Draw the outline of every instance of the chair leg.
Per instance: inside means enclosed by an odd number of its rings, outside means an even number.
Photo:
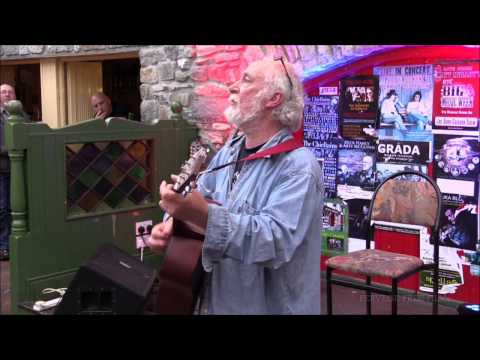
[[[327,294],[327,313],[328,315],[332,315],[332,287],[331,280],[332,272],[332,268],[331,268],[327,266],[326,278],[327,284],[326,288]]]
[[[397,308],[398,290],[398,283],[397,279],[392,279],[392,315],[397,315]]]
[[[367,299],[366,303],[367,309],[367,314],[370,315],[372,314],[371,307],[371,292],[370,290],[366,290]],[[367,276],[366,283],[367,285],[371,285],[371,277],[369,276]]]
[[[438,300],[439,282],[438,284],[439,276],[439,270],[437,266],[434,268],[433,285],[433,311],[433,315],[438,315]]]

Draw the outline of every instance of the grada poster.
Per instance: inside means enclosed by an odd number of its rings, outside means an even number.
[[[430,143],[424,142],[418,142],[400,141],[380,139],[377,146],[377,161],[386,163],[390,162],[395,163],[414,163],[418,164],[423,163],[427,163],[429,159],[430,147]]]

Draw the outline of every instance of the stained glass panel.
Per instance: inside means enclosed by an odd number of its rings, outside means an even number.
[[[65,151],[67,190],[67,206],[69,214],[87,213],[125,208],[146,204],[153,201],[152,190],[151,163],[152,144],[150,140],[137,140],[129,141],[121,141],[75,144],[67,144]]]

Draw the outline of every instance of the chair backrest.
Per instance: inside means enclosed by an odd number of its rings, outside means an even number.
[[[441,192],[437,185],[429,176],[419,172],[411,170],[407,170],[393,174],[384,180],[377,188],[372,198],[368,216],[368,223],[370,224],[374,221],[381,221],[431,227],[433,233],[434,244],[438,242],[437,234],[439,226],[441,209]],[[370,237],[369,235],[367,247],[369,248]]]

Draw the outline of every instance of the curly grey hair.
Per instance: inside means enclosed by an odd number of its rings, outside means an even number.
[[[285,61],[285,65],[293,85],[291,88],[287,75],[280,61],[266,60],[259,60],[264,61],[273,62],[272,71],[267,72],[265,75],[265,93],[271,96],[276,92],[280,92],[284,95],[285,99],[283,103],[273,110],[272,114],[279,122],[293,131],[297,131],[300,127],[303,119],[304,101],[304,94],[303,85],[297,72],[293,66],[289,63]]]

